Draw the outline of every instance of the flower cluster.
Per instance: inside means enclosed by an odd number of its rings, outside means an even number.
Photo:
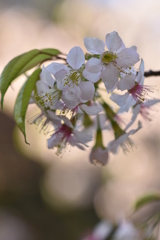
[[[45,130],[49,125],[53,127],[50,138],[48,140],[48,148],[57,148],[57,153],[61,154],[62,150],[68,145],[75,146],[83,150],[87,147],[87,143],[92,139],[95,134],[95,143],[90,154],[90,162],[104,165],[108,162],[109,152],[116,154],[120,145],[125,152],[135,144],[129,136],[136,133],[142,126],[140,121],[135,129],[128,130],[137,118],[139,113],[146,120],[150,120],[150,116],[148,111],[150,107],[160,101],[160,100],[149,99],[149,93],[153,91],[153,87],[144,85],[144,62],[142,58],[140,64],[138,71],[134,66],[140,59],[139,55],[135,46],[127,48],[116,31],[106,34],[105,42],[97,38],[93,38],[85,37],[84,44],[89,53],[84,54],[83,50],[78,46],[72,48],[69,52],[66,58],[65,63],[53,62],[47,66],[43,66],[39,81],[36,84],[36,89],[33,94],[32,98],[41,110],[40,115],[32,120],[32,123],[41,124],[41,128]],[[112,130],[114,138],[105,146],[103,142],[103,138],[102,134],[105,129]],[[130,121],[126,125],[122,127],[123,120],[120,114],[125,112],[129,112],[130,108],[134,111]],[[117,106],[117,111],[105,101],[109,97]],[[106,94],[100,92],[102,87]],[[121,91],[121,94],[116,93],[116,91]]]

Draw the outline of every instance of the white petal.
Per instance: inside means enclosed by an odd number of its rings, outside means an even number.
[[[122,90],[120,91],[127,90],[128,90],[135,86],[135,80],[136,76],[132,74],[133,75],[128,75],[123,78],[125,79],[120,80],[117,85],[117,89]]]
[[[103,69],[101,75],[102,81],[103,81],[108,92],[112,92],[115,88],[117,83],[118,83],[118,74],[116,66],[115,68],[114,65],[110,64],[109,64],[105,67],[104,71]]]
[[[141,59],[141,63],[139,69],[138,75],[136,79],[137,82],[141,85],[143,85],[144,81],[144,63],[143,59]]]
[[[67,56],[67,61],[70,66],[74,69],[79,69],[82,65],[83,64],[85,63],[85,58],[84,53],[82,49],[80,47],[76,46],[77,47],[73,47],[69,52]]]
[[[48,85],[48,86],[53,87],[55,81],[54,80],[51,74],[47,69],[47,68],[43,66],[42,69],[42,73],[41,71],[40,77],[41,81],[42,81]]]
[[[128,137],[128,136],[127,132],[126,134],[124,134],[117,139],[114,140],[110,142],[109,143],[107,147],[109,151],[110,151],[114,154],[116,154],[120,145],[126,141]]]
[[[101,72],[95,74],[95,73],[88,72],[86,69],[83,71],[83,76],[88,80],[94,83],[98,81],[99,81],[101,73]]]
[[[82,101],[80,102],[85,102],[93,99],[95,88],[94,89],[94,84],[92,82],[86,81],[81,81],[79,85],[79,88],[80,90],[78,95],[80,100]]]
[[[64,69],[68,74],[69,70],[67,66],[59,63],[52,63],[46,67],[47,71],[49,71],[51,74],[56,75],[54,74],[60,70]]]
[[[57,145],[60,141],[60,139],[57,134],[53,134],[51,137],[51,139],[50,137],[47,141],[48,148],[50,149]]]
[[[85,46],[88,51],[89,52],[93,54],[102,54],[104,52],[105,44],[103,41],[97,38],[91,38],[87,37],[85,38],[84,39],[84,44]]]
[[[57,82],[57,87],[59,90],[63,90],[64,86],[64,82],[63,79],[64,79],[66,75],[66,71],[63,69],[59,70],[59,71],[55,73],[55,78]]]
[[[81,106],[82,110],[84,110],[87,114],[92,116],[96,115],[103,110],[102,109],[100,106],[96,105],[87,106],[86,104],[82,104]]]
[[[130,94],[126,100],[126,102],[122,105],[124,106],[120,106],[122,107],[118,110],[118,113],[121,113],[125,111],[128,112],[130,108],[131,107],[135,105],[136,103],[136,101],[131,94]]]
[[[134,134],[142,128],[142,124],[140,120],[138,123],[138,127],[135,129],[130,130],[127,134],[129,135],[127,136],[132,135]]]
[[[141,239],[140,237],[140,233],[138,231],[131,223],[127,222],[122,222],[119,226],[114,235],[114,239],[119,240],[130,240]]]
[[[69,92],[70,91],[65,91],[67,92],[63,92],[61,98],[67,107],[67,108],[72,109],[76,107],[80,102],[79,98],[78,98],[77,94]]]
[[[48,91],[49,91],[49,86],[45,83],[40,80],[41,81],[38,81],[36,82],[37,92],[39,95]]]
[[[116,51],[122,47],[122,44],[124,47],[124,44],[122,40],[117,32],[114,31],[106,35],[105,39],[105,43],[109,51]]]
[[[154,99],[146,101],[142,104],[144,106],[142,107],[147,107],[148,108],[155,104],[160,102],[160,99]]]
[[[62,115],[60,117],[61,121],[62,119],[65,124],[66,125],[71,128],[73,128],[73,126],[69,119],[66,117]]]
[[[60,127],[61,125],[61,121],[57,115],[52,111],[48,110],[46,114],[47,118],[49,118],[50,121],[52,121],[53,125],[57,127]]]
[[[102,68],[102,64],[100,59],[94,58],[92,58],[88,60],[85,66],[85,68],[87,71],[95,74],[101,72]]]
[[[135,49],[131,47],[132,48],[126,48],[121,51],[118,53],[117,54],[118,59],[117,57],[116,61],[119,67],[129,67],[133,65],[139,61],[139,55],[135,50]]]
[[[116,103],[118,104],[116,105],[123,106],[126,102],[127,98],[129,97],[129,93],[128,92],[123,95],[115,94],[113,93],[110,98],[110,99]]]
[[[73,132],[73,133],[77,140],[77,142],[84,144],[92,140],[92,135],[86,133],[86,131],[84,130],[80,132],[74,129]]]
[[[88,60],[86,64],[85,69],[83,72],[83,76],[87,79],[94,83],[98,81],[100,78],[100,76],[102,68],[101,60],[96,58],[92,58]]]
[[[134,123],[139,113],[141,108],[141,107],[139,103],[137,106],[133,108],[133,114],[130,122],[129,122],[125,128],[125,131]]]

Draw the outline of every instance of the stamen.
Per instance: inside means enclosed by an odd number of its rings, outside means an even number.
[[[133,98],[137,101],[144,102],[146,99],[147,101],[146,95],[149,96],[148,92],[149,93],[152,92],[153,94],[154,90],[154,86],[141,85],[137,84],[131,89],[127,91],[132,94]]]
[[[114,62],[116,60],[117,56],[117,55],[112,52],[107,51],[103,53],[101,59],[102,63],[106,65],[110,63],[110,62]]]

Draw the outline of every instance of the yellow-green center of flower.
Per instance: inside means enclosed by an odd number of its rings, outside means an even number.
[[[108,64],[111,62],[114,62],[117,57],[117,55],[111,52],[105,51],[107,52],[104,52],[101,58],[102,63],[107,65]]]
[[[77,85],[78,85],[79,81],[80,75],[79,73],[75,71],[76,72],[71,73],[69,77],[71,81]]]
[[[66,86],[70,86],[72,82],[73,85],[71,86],[79,86],[79,84],[81,80],[81,73],[80,73],[76,71],[72,71],[65,77],[64,88]]]

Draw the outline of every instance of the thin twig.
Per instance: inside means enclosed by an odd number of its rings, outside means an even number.
[[[160,76],[160,71],[153,71],[151,70],[147,72],[144,72],[144,76],[147,77],[156,76]]]

